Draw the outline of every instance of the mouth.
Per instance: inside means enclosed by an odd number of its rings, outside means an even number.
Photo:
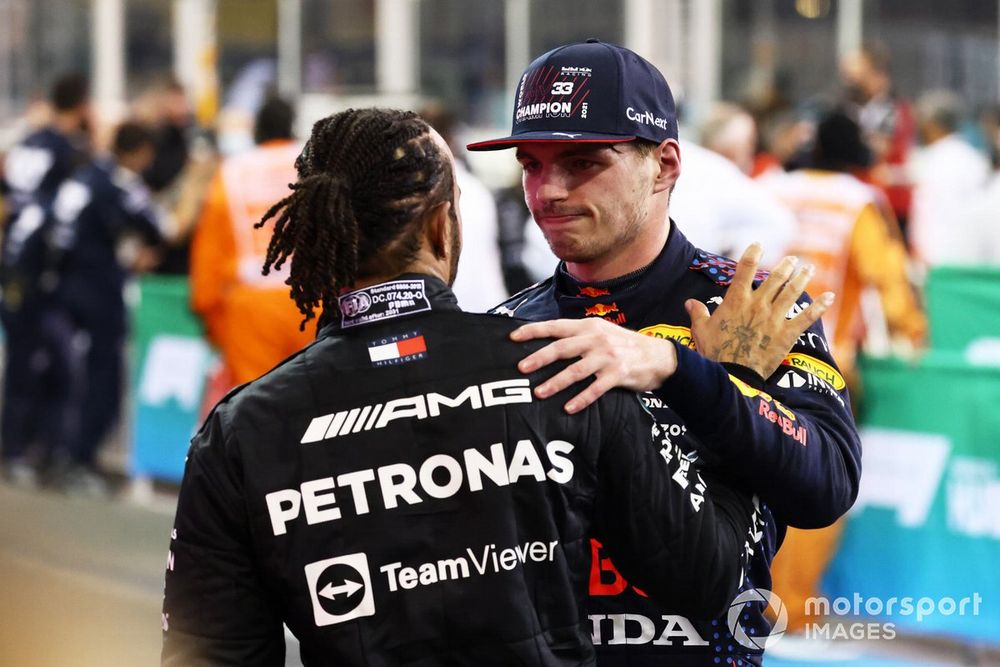
[[[568,213],[566,214],[543,214],[536,216],[536,220],[539,224],[552,225],[566,224],[582,217],[581,214]]]

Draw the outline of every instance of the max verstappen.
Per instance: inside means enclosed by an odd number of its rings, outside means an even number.
[[[686,614],[682,598],[649,598],[641,582],[634,581],[601,542],[594,540],[589,586],[591,631],[601,665],[759,665],[772,627],[764,615],[770,595],[753,591],[770,588],[770,564],[788,526],[815,528],[829,525],[852,506],[859,487],[861,450],[844,383],[818,323],[804,331],[798,319],[832,303],[833,294],[823,294],[814,304],[802,291],[813,271],[786,257],[767,275],[754,273],[762,249],[756,243],[739,263],[694,248],[669,218],[669,195],[682,170],[673,97],[660,71],[636,54],[615,45],[590,40],[553,49],[533,62],[519,79],[511,136],[470,145],[471,151],[516,148],[528,207],[561,262],[554,276],[511,298],[494,312],[540,321],[514,331],[513,340],[559,339],[522,360],[519,369],[532,374],[556,360],[577,360],[535,389],[537,398],[549,397],[588,377],[596,378],[565,405],[568,412],[580,411],[613,385],[646,392],[643,399],[665,434],[691,458],[722,472],[726,481],[760,498],[760,523],[754,528],[750,571],[741,588],[754,601],[736,604],[724,614]],[[657,381],[677,369],[706,367],[687,382]],[[776,313],[787,316],[787,328],[762,329],[761,324]],[[727,366],[710,365],[695,350]],[[775,335],[788,346],[775,345]]]
[[[522,321],[460,312],[447,285],[453,279],[461,240],[453,159],[445,141],[412,113],[369,109],[343,112],[318,122],[297,164],[298,180],[261,223],[276,221],[264,271],[289,261],[291,294],[307,321],[323,306],[317,341],[261,378],[232,392],[214,409],[189,449],[170,547],[163,612],[163,665],[284,665],[284,624],[299,638],[304,665],[593,665],[595,657],[586,605],[593,535],[598,537],[624,577],[680,613],[696,618],[721,614],[742,585],[755,539],[756,511],[752,496],[710,479],[679,448],[669,426],[656,423],[634,392],[615,390],[570,416],[562,404],[586,385],[575,385],[548,401],[533,394],[553,371],[521,375],[517,360],[544,348],[545,342],[514,343],[509,338]],[[665,345],[663,366],[647,383],[718,391],[727,376],[721,365]]]

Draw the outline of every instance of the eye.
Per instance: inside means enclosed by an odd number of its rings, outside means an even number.
[[[591,160],[583,158],[573,158],[570,164],[571,168],[576,171],[581,171],[589,169],[593,167],[596,163]]]
[[[537,161],[528,159],[519,160],[521,166],[524,173],[533,173],[538,170],[539,164]]]

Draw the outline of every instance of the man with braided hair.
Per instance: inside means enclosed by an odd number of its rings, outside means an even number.
[[[572,418],[561,408],[578,384],[546,402],[531,393],[549,374],[520,374],[515,362],[544,343],[513,343],[509,335],[519,324],[504,317],[461,313],[450,290],[461,245],[453,157],[441,137],[411,112],[364,109],[342,112],[318,122],[296,165],[298,177],[291,194],[270,209],[260,224],[275,220],[264,272],[290,264],[287,283],[306,323],[322,307],[317,341],[260,378],[231,392],[211,413],[189,449],[168,559],[163,617],[163,665],[284,665],[284,623],[299,640],[304,665],[593,665],[595,659],[585,601],[592,535],[599,537],[624,574],[653,597],[675,600],[684,612],[708,616],[723,611],[742,581],[755,509],[749,497],[715,482],[690,463],[632,393],[615,389]]]

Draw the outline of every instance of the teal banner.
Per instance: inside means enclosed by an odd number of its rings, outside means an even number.
[[[185,458],[190,439],[198,427],[198,418],[209,370],[215,362],[214,354],[202,335],[200,322],[190,310],[187,278],[172,276],[144,276],[139,283],[140,300],[134,314],[133,338],[134,354],[133,374],[134,424],[131,474],[138,476],[148,476],[177,482],[182,478]]]
[[[841,547],[825,579],[824,592],[828,598],[845,600],[840,609],[892,623],[901,631],[1000,644],[1000,368],[969,366],[961,352],[938,351],[913,364],[896,360],[865,360],[863,366],[865,412],[860,417],[864,450],[862,483],[858,500],[849,517]]]
[[[926,292],[930,339],[930,346],[933,350],[965,352],[968,360],[1000,365],[1000,267],[938,267],[931,270],[927,281]]]

